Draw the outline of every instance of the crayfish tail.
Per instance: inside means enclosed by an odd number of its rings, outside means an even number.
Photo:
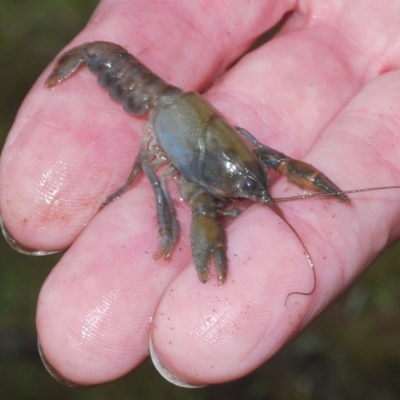
[[[79,48],[75,48],[62,55],[58,61],[57,65],[47,79],[45,83],[48,88],[52,88],[59,84],[73,74],[79,67],[85,63],[86,59],[85,55]]]
[[[183,93],[180,89],[166,83],[120,46],[109,42],[99,41],[80,45],[66,52],[59,60],[56,67],[46,81],[47,88],[51,88],[60,83],[74,73],[85,62],[90,71],[98,76],[98,84],[108,90],[110,98],[117,102],[121,102],[125,111],[130,114],[137,116],[143,115],[151,109],[160,101],[169,103],[176,95]]]

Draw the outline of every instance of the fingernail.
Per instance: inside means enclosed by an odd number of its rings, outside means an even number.
[[[177,386],[187,388],[200,388],[205,386],[203,385],[199,385],[191,384],[179,378],[175,375],[170,372],[163,364],[160,360],[155,350],[152,339],[152,335],[150,334],[149,344],[150,356],[153,364],[162,377],[171,383]]]
[[[8,231],[3,222],[1,218],[0,219],[0,223],[2,232],[5,239],[10,246],[15,250],[22,254],[38,256],[49,255],[57,253],[63,250],[51,251],[36,250],[25,247],[19,243],[16,239],[14,239]]]
[[[84,386],[76,384],[66,379],[55,370],[49,363],[43,354],[39,339],[38,340],[38,350],[42,361],[46,369],[53,378],[60,383],[66,386],[76,388]]]

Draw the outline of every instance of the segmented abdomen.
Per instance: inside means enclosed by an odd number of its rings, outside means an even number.
[[[177,95],[183,92],[178,88],[167,84],[120,46],[113,43],[97,41],[99,42],[86,43],[72,49],[67,52],[59,59],[58,64],[49,77],[46,82],[49,88],[57,85],[74,73],[80,66],[86,63],[90,71],[98,75],[98,83],[109,91],[110,98],[117,102],[122,102],[125,111],[136,116],[144,114],[152,108],[160,101],[168,103]]]

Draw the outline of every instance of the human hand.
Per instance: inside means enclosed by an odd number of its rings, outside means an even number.
[[[272,356],[353,281],[384,246],[398,236],[399,210],[396,191],[353,195],[350,207],[333,200],[318,199],[282,204],[281,209],[303,239],[315,262],[317,281],[313,294],[286,296],[292,292],[308,292],[313,286],[313,276],[299,244],[288,228],[267,208],[255,204],[228,226],[228,281],[219,288],[214,272],[205,286],[198,281],[192,262],[189,240],[190,211],[186,205],[177,207],[182,233],[170,262],[151,260],[159,241],[154,197],[148,181],[140,179],[132,190],[97,214],[103,199],[124,183],[137,153],[145,120],[127,115],[97,85],[93,76],[86,69],[50,92],[43,85],[51,69],[46,70],[24,103],[1,156],[1,210],[5,226],[13,237],[27,248],[51,251],[71,246],[44,284],[38,303],[37,327],[43,355],[59,376],[73,384],[88,385],[114,380],[139,365],[147,355],[150,332],[155,349],[164,366],[183,381],[196,385],[224,382],[245,375]],[[397,166],[399,120],[396,108],[400,100],[397,44],[400,37],[396,4],[381,6],[370,0],[359,4],[308,1],[301,3],[287,20],[279,36],[240,61],[204,95],[234,124],[248,129],[263,143],[318,167],[343,189],[399,184],[400,176]],[[103,1],[85,30],[70,45],[101,39],[121,44],[167,82],[187,90],[202,90],[248,49],[252,41],[294,7],[291,1],[262,2],[258,5],[209,2],[187,10],[181,2],[158,3]],[[277,198],[295,192],[284,178],[274,185],[273,194]]]

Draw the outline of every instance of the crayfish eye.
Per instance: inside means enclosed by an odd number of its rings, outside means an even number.
[[[252,191],[256,189],[256,183],[253,179],[249,177],[245,177],[243,181],[243,186],[246,191]]]

